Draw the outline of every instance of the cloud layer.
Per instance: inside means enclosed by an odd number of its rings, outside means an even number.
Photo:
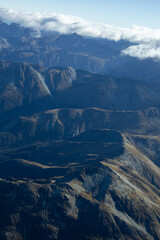
[[[128,55],[134,57],[138,57],[140,59],[152,58],[157,61],[159,61],[160,59],[160,44],[159,44],[152,42],[148,44],[140,44],[133,46],[130,47],[122,51],[123,56],[124,55]]]
[[[5,21],[18,23],[24,27],[30,27],[35,29],[39,31],[56,31],[60,33],[71,33],[75,32],[81,35],[86,36],[104,38],[117,41],[120,40],[127,40],[133,43],[136,43],[136,45],[130,47],[124,50],[123,50],[122,54],[129,55],[133,57],[137,57],[143,59],[150,57],[160,61],[160,29],[155,30],[145,27],[140,27],[135,25],[129,28],[115,27],[110,25],[88,22],[81,18],[69,15],[58,14],[54,13],[37,13],[25,12],[9,9],[0,8],[0,19]]]

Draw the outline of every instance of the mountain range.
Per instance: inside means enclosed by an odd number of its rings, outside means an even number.
[[[47,32],[41,31],[40,33],[33,29],[25,28],[15,23],[9,24],[0,21],[0,61],[25,62],[41,65],[47,68],[53,67],[63,67],[70,66],[76,69],[79,69],[95,73],[99,73],[105,75],[111,75],[118,78],[123,77],[129,78],[135,80],[147,81],[151,79],[158,82],[160,77],[159,71],[160,65],[159,61],[149,58],[144,60],[140,60],[137,58],[127,56],[121,53],[122,51],[130,46],[137,44],[124,40],[116,41],[98,38],[84,37],[75,33],[69,34],[62,34],[55,32]]]
[[[75,33],[66,35],[53,32],[42,32],[40,37],[36,30],[23,28],[16,24],[8,24],[1,21],[0,28],[0,171],[0,240],[55,240],[76,240],[160,240],[160,158],[160,86],[159,82],[160,72],[159,63],[151,59],[141,60],[121,55],[122,50],[132,43],[125,41],[112,41],[105,39],[100,39],[83,37]]]

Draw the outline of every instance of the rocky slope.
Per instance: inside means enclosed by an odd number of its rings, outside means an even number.
[[[159,92],[160,88],[158,83],[149,83],[122,78],[118,79],[113,77],[94,74],[80,70],[76,70],[71,67],[61,68],[55,68],[45,69],[42,67],[25,63],[20,63],[0,62],[0,99],[1,103],[0,108],[0,113],[11,110],[20,112],[20,110],[24,114],[32,113],[38,111],[55,108],[87,108],[92,107],[110,110],[129,110],[142,110],[160,105],[160,99]]]
[[[160,201],[159,197],[160,191],[159,167],[154,164],[146,155],[141,153],[126,137],[121,135],[119,132],[100,130],[98,134],[94,131],[80,135],[71,141],[63,141],[41,144],[37,143],[31,146],[1,151],[1,175],[0,188],[1,196],[0,205],[1,209],[0,220],[0,225],[1,229],[0,234],[1,239],[92,239],[159,239],[159,224],[160,210],[159,212]],[[103,143],[101,137],[98,143],[97,135],[103,137]]]
[[[84,239],[124,240],[128,239],[143,240],[160,239],[159,227],[160,223],[160,163],[159,154],[160,134],[159,85],[155,83],[149,83],[121,78],[121,79],[94,74],[80,70],[75,70],[71,67],[62,68],[62,67],[46,69],[37,65],[21,63],[0,62],[0,69],[0,197],[0,239],[5,240]]]

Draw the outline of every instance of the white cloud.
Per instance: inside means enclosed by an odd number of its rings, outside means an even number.
[[[145,44],[140,44],[132,46],[122,51],[123,56],[124,55],[128,55],[134,57],[136,57],[140,59],[152,58],[158,61],[160,60],[160,44],[159,46],[156,44],[152,42],[151,43]]]
[[[86,36],[105,38],[117,41],[123,39],[137,44],[126,49],[121,53],[128,55],[136,57],[142,59],[150,57],[153,58],[160,59],[160,44],[157,43],[160,42],[160,29],[152,29],[145,27],[140,27],[135,25],[129,28],[115,27],[110,25],[94,23],[85,21],[84,19],[69,15],[58,14],[54,13],[37,13],[25,12],[9,9],[0,8],[0,18],[6,21],[18,23],[22,26],[26,27],[30,27],[40,31],[44,30],[47,31],[56,31],[62,33],[71,33],[75,32],[81,35]]]

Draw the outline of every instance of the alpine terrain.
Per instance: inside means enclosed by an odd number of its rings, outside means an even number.
[[[144,60],[120,54],[122,50],[132,45],[128,40],[113,41],[105,39],[86,37],[76,34],[62,34],[55,32],[42,32],[40,37],[34,29],[26,28],[14,23],[10,24],[0,21],[0,240],[7,240],[150,240],[160,240],[160,62],[150,58]]]

